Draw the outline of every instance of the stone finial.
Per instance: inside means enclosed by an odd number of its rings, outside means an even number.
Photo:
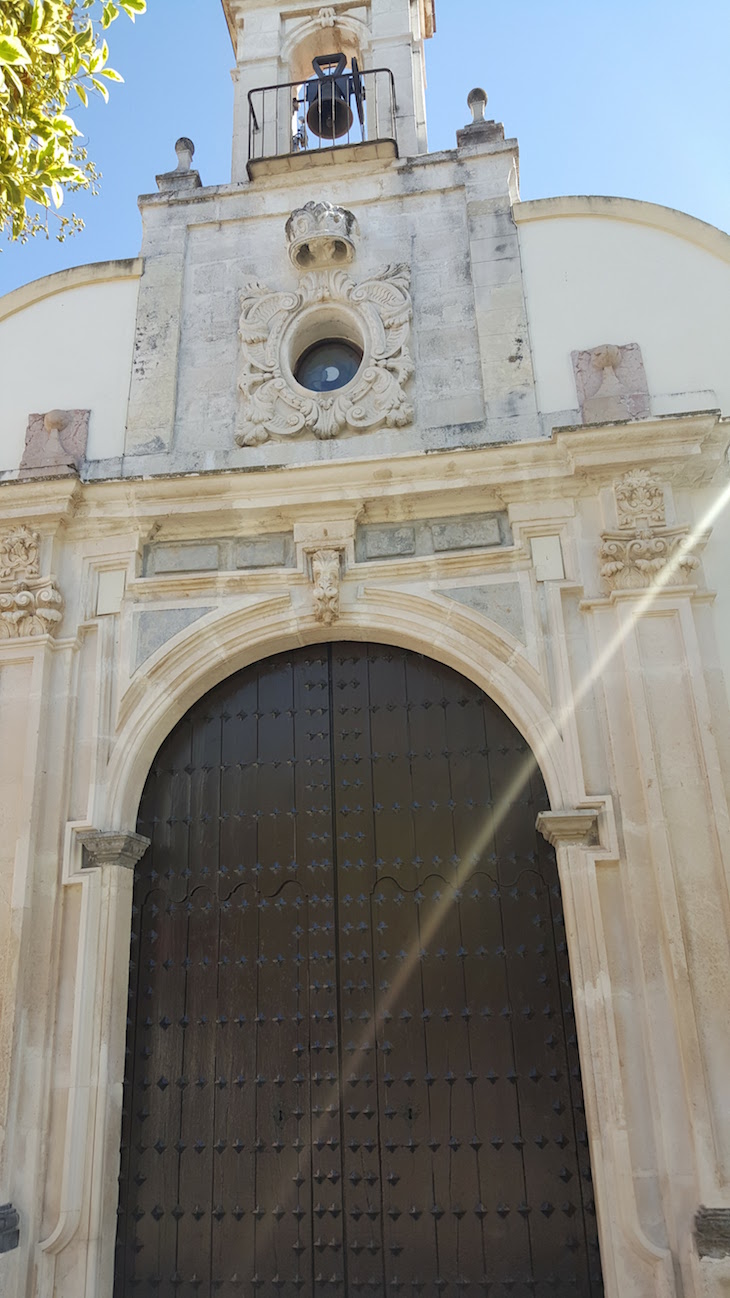
[[[303,207],[294,211],[286,223],[285,232],[291,260],[298,270],[307,270],[348,264],[354,260],[356,253],[356,242],[359,237],[358,221],[352,212],[328,202],[309,202]]]
[[[175,144],[175,150],[177,157],[177,166],[175,170],[160,174],[156,178],[159,191],[180,191],[195,189],[201,187],[201,179],[198,171],[192,168],[192,164],[195,148],[193,141],[187,137],[180,137]]]
[[[479,126],[486,124],[486,109],[488,101],[488,95],[481,87],[475,87],[468,95],[467,103],[472,115],[473,120],[472,125]]]
[[[192,168],[192,162],[195,151],[195,147],[193,141],[187,137],[180,137],[175,144],[175,150],[178,159],[177,170],[180,172],[189,172]]]

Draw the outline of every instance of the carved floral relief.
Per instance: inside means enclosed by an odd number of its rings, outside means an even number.
[[[16,639],[25,636],[38,636],[56,633],[63,611],[63,599],[54,578],[40,576],[39,550],[40,536],[25,526],[18,526],[0,538],[0,640]]]
[[[609,590],[645,589],[656,583],[671,586],[684,585],[692,580],[692,575],[699,566],[699,559],[692,553],[693,543],[688,542],[689,530],[685,527],[667,528],[664,493],[661,483],[647,470],[631,470],[614,485],[619,531],[603,533],[600,554],[602,579]]]

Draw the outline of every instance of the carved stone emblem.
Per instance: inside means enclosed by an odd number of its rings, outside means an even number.
[[[317,267],[336,266],[354,261],[360,232],[357,220],[352,212],[328,202],[311,202],[294,211],[286,224],[285,233],[291,260],[296,268],[303,271]]]
[[[318,22],[322,28],[335,27],[336,17],[335,9],[331,6],[324,6],[319,10],[318,17]]]
[[[664,527],[666,523],[664,493],[660,482],[646,470],[639,469],[628,472],[615,486],[619,528]]]
[[[78,473],[86,454],[90,415],[90,410],[75,409],[71,410],[53,410],[44,414],[30,414],[28,422],[24,452],[20,467],[21,477],[49,477],[70,476]]]
[[[39,535],[24,526],[19,526],[0,538],[0,640],[13,639],[25,636],[37,636],[55,633],[62,618],[63,600],[53,577],[42,578],[39,574]]]
[[[700,561],[691,551],[687,528],[667,528],[664,495],[661,485],[647,470],[635,470],[628,473],[614,485],[620,531],[603,533],[600,554],[602,578],[609,590],[645,589],[656,583],[673,586],[687,584]]]
[[[339,549],[321,549],[313,552],[311,557],[313,588],[314,611],[317,621],[326,625],[331,625],[338,619],[340,610],[340,586],[342,573],[341,556],[343,552]]]
[[[647,417],[650,411],[649,391],[640,347],[635,343],[622,346],[606,344],[587,351],[573,352],[572,359],[581,414],[585,424],[608,422]]]
[[[20,577],[33,577],[39,575],[39,551],[40,539],[39,534],[24,526],[19,526],[0,538],[0,580],[10,580]]]
[[[276,292],[259,283],[249,284],[243,291],[240,322],[241,360],[239,386],[242,396],[236,442],[241,446],[255,446],[272,438],[285,439],[306,435],[324,439],[387,427],[403,427],[414,419],[405,387],[414,370],[409,348],[412,314],[409,266],[391,265],[378,274],[357,284],[343,267],[354,258],[358,224],[352,214],[328,204],[311,204],[293,213],[286,227],[291,259],[301,275],[297,292]],[[342,388],[325,393],[302,387],[293,375],[297,362],[308,346],[322,340],[341,336],[362,351],[362,362],[356,376]]]

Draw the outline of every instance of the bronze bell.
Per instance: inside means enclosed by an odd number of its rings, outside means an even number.
[[[353,91],[352,78],[348,75],[343,75],[347,62],[345,54],[318,57],[313,60],[313,66],[318,78],[307,83],[306,89],[307,115],[307,126],[313,134],[324,140],[336,140],[348,134],[355,119],[349,102]]]

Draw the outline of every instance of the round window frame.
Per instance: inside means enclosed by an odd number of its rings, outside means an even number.
[[[355,379],[361,370],[363,359],[363,352],[362,348],[350,341],[341,337],[327,337],[313,343],[299,356],[294,369],[294,377],[299,386],[317,396],[330,396],[345,390]],[[324,388],[315,388],[303,383],[299,375],[302,367],[313,354],[319,349],[329,346],[338,347],[351,350],[353,360],[358,360],[354,373],[346,381],[335,386]]]
[[[370,345],[361,320],[355,312],[340,302],[325,305],[317,303],[302,311],[292,320],[282,336],[280,347],[280,364],[282,374],[294,391],[310,399],[328,400],[335,396],[339,397],[351,390],[363,373],[370,360]],[[318,392],[301,384],[296,376],[296,370],[304,357],[312,348],[322,342],[338,342],[351,346],[361,354],[361,360],[357,372],[347,384],[327,392]]]

